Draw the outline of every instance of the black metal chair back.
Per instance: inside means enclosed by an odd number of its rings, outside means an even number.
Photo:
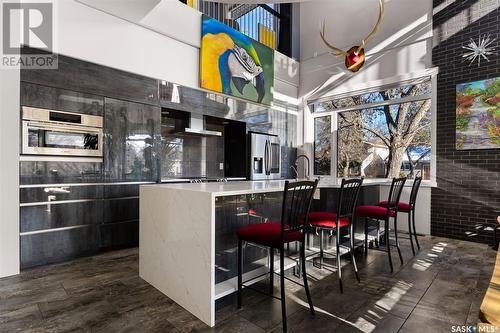
[[[397,211],[399,204],[401,195],[407,178],[406,177],[402,177],[400,178],[393,178],[389,194],[387,207],[390,211],[391,210]]]
[[[357,202],[363,181],[363,178],[359,179],[342,179],[341,187],[338,202],[337,217],[338,219],[346,217],[350,218],[354,215],[354,211],[356,208]]]
[[[411,208],[414,208],[415,206],[416,201],[419,189],[422,181],[422,177],[420,176],[415,178],[413,184],[410,196],[410,200],[409,203]]]
[[[315,191],[319,180],[314,181],[303,181],[290,183],[290,182],[286,180],[283,196],[282,214],[281,223],[281,237],[283,238],[286,232],[301,230],[305,226]]]

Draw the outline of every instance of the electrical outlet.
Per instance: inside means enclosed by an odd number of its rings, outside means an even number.
[[[219,165],[219,169],[222,170],[224,170],[224,163],[220,163]]]

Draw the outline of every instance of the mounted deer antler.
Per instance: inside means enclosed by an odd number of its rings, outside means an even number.
[[[325,22],[323,22],[321,28],[320,32],[320,36],[326,46],[332,49],[332,54],[336,56],[345,57],[345,65],[347,69],[353,72],[357,72],[364,64],[365,60],[365,52],[364,48],[366,44],[378,31],[384,15],[384,5],[383,0],[379,0],[379,13],[377,21],[374,27],[370,33],[362,40],[360,45],[351,47],[349,50],[345,51],[334,46],[326,40],[325,33]]]

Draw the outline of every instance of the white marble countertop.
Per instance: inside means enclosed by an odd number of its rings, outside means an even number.
[[[198,183],[161,184],[152,184],[142,185],[142,187],[148,187],[153,186],[172,190],[189,191],[209,193],[215,196],[237,195],[244,194],[275,192],[283,191],[285,180],[262,180],[260,181],[242,181],[220,182]],[[320,180],[318,187],[321,188],[339,188],[341,183],[341,179],[336,180],[325,178]],[[391,181],[383,179],[365,179],[362,186],[379,185],[390,185]],[[289,180],[293,182],[294,180]]]

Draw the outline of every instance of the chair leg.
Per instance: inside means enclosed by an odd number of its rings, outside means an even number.
[[[308,302],[310,309],[312,317],[313,316],[315,315],[314,307],[312,301],[308,284],[306,269],[305,250],[305,246],[303,242],[301,242],[301,247],[300,252],[302,271],[304,286],[305,289]]]
[[[411,212],[409,212],[408,215],[408,229],[410,242],[413,255],[415,255],[415,250],[413,242],[413,234],[411,222]]]
[[[385,235],[385,239],[386,247],[388,255],[389,263],[391,272],[393,272],[393,266],[391,254],[389,236],[389,221],[387,220],[385,220],[385,229],[384,231]]]
[[[394,218],[394,222],[395,238],[396,247],[397,249],[401,264],[402,266],[403,264],[403,259],[398,238],[397,220],[397,214]]]
[[[413,208],[411,212],[412,216],[413,232],[415,240],[417,247],[418,250],[420,250],[420,246],[418,241],[416,229],[415,222],[415,208]]]
[[[337,228],[336,233],[337,231],[336,244],[336,253],[337,267],[337,271],[339,283],[340,292],[343,293],[342,276],[341,267],[341,263],[340,244],[340,228]]]
[[[242,282],[243,262],[243,256],[242,245],[243,243],[241,239],[238,239],[238,285],[237,302],[237,306],[239,310],[242,306]]]
[[[320,261],[319,268],[322,269],[323,261],[324,251],[323,247],[324,239],[324,230],[322,229],[320,229],[319,241],[320,243]]]
[[[380,223],[381,222],[377,221],[377,234],[375,243],[378,249],[380,246]]]
[[[366,256],[368,252],[368,224],[366,216],[364,219],[364,231],[365,235],[364,246],[364,250]]]
[[[269,291],[272,296],[274,289],[274,248],[271,247],[270,250],[270,256],[269,254],[270,262],[270,280]]]
[[[285,289],[285,278],[284,273],[285,275],[284,264],[284,246],[282,245],[280,249],[280,282],[281,298],[282,320],[283,333],[287,331],[286,308]]]
[[[350,226],[350,251],[353,267],[357,281],[360,282],[359,273],[358,275],[358,270],[355,258],[354,251],[354,231],[352,223]]]

